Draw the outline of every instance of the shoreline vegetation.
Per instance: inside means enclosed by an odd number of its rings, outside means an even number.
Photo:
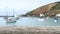
[[[32,17],[43,18],[48,18],[46,17],[51,18],[57,18],[55,17],[60,18],[60,16],[50,16],[52,17],[46,16],[41,16],[31,15],[33,16],[29,15],[21,15],[18,17]]]

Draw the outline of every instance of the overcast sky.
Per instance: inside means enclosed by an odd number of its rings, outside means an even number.
[[[38,7],[40,7],[44,5],[58,1],[60,1],[60,0],[0,0],[0,13],[1,11],[4,12],[7,8],[9,12],[10,11],[14,8],[14,10],[19,11],[17,10],[24,10],[22,11],[26,10],[25,12],[28,11],[30,11]],[[21,11],[20,11],[20,12],[21,12]]]

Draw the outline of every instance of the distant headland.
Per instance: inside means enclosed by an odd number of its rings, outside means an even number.
[[[41,13],[42,14],[46,17],[48,16],[51,17],[55,17],[57,15],[55,14],[60,14],[60,1],[58,2],[50,3],[50,4],[40,7],[37,8],[31,11],[26,13],[27,14],[22,16],[32,16],[39,17]]]

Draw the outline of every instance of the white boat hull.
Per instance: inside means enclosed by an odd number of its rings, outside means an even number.
[[[16,22],[16,18],[8,18],[10,19],[6,19],[5,22],[9,23],[14,22]]]
[[[44,19],[39,19],[39,21],[44,21]]]
[[[59,22],[56,20],[54,20],[54,22]]]

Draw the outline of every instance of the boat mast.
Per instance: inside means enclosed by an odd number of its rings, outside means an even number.
[[[8,17],[7,12],[7,7],[6,10],[6,17]]]
[[[14,15],[14,7],[13,9],[13,17]]]

